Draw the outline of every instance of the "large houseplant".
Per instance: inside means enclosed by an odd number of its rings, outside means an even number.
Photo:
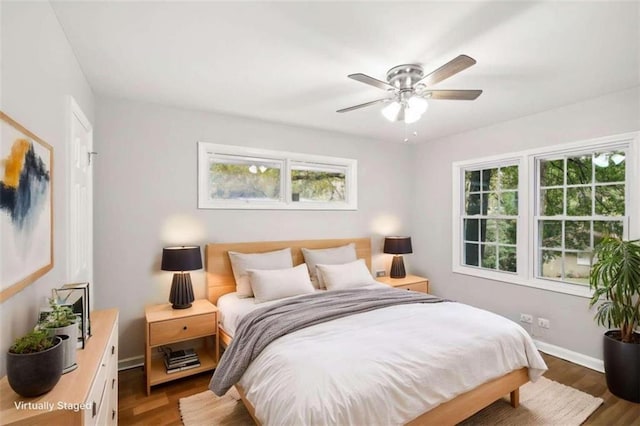
[[[52,336],[45,330],[33,330],[24,336],[17,338],[7,353],[7,376],[9,384],[14,391],[24,397],[34,397],[47,392],[53,388],[61,377],[63,364],[63,353],[62,340],[56,336]]]
[[[63,373],[66,373],[77,368],[76,359],[76,352],[78,336],[78,327],[76,314],[67,306],[58,304],[54,298],[49,298],[49,310],[43,313],[36,328],[48,330],[50,334],[60,337],[63,341]]]
[[[640,323],[640,240],[626,241],[616,237],[608,236],[595,249],[595,261],[590,273],[590,287],[595,290],[589,306],[597,305],[601,297],[605,299],[597,307],[595,318],[599,324],[613,329],[606,332],[604,338],[604,362],[607,385],[612,393],[622,398],[635,402],[640,402],[640,333],[635,330]]]

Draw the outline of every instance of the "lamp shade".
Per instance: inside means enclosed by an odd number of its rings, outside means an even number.
[[[202,268],[202,260],[199,246],[180,246],[176,247],[168,247],[163,249],[161,269],[167,271],[190,271],[200,269]]]
[[[411,237],[391,236],[393,237],[386,237],[385,239],[383,252],[389,254],[405,254],[412,253],[412,248]]]

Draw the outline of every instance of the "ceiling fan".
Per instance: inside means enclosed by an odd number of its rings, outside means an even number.
[[[482,94],[482,90],[434,90],[429,87],[452,76],[477,63],[474,59],[466,55],[460,55],[429,74],[425,76],[423,68],[420,64],[408,64],[396,66],[390,69],[386,75],[387,82],[359,73],[347,75],[352,79],[387,91],[387,97],[361,104],[338,110],[338,114],[382,103],[389,104],[382,109],[382,113],[389,121],[403,121],[407,123],[412,123],[418,120],[428,107],[427,99],[464,100],[474,100]]]

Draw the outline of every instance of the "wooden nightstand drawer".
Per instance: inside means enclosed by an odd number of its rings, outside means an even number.
[[[217,331],[216,322],[216,313],[197,315],[194,316],[156,322],[149,324],[149,344],[152,346],[167,344],[173,342],[210,335],[215,335]]]
[[[426,293],[429,293],[429,280],[426,278],[414,275],[408,275],[403,278],[380,277],[376,279],[380,282],[398,289],[402,289]]]
[[[395,288],[402,289],[419,292],[428,293],[428,288],[426,280],[425,282],[421,282],[419,283],[396,286],[395,287]]]

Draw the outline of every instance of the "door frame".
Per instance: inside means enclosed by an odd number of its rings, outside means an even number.
[[[74,161],[72,123],[75,117],[87,131],[89,135],[89,152],[93,151],[93,126],[84,113],[79,105],[71,95],[68,96],[67,145],[67,166],[66,170],[67,176],[67,198],[66,203],[67,209],[66,222],[67,230],[66,235],[67,239],[66,246],[67,250],[66,271],[67,282],[70,282],[72,271],[71,259],[72,237],[71,211],[74,207],[71,195],[73,190],[73,185]],[[93,193],[93,170],[91,166],[88,168],[89,180],[89,184],[87,190],[87,196],[90,200],[89,205],[89,226],[91,230],[91,234],[87,245],[90,252],[88,262],[90,292],[95,294],[93,291],[94,266],[93,257],[94,252],[93,247],[94,234],[93,229],[93,210],[94,206]],[[93,304],[94,297],[89,301]],[[92,311],[93,306],[89,306]]]

